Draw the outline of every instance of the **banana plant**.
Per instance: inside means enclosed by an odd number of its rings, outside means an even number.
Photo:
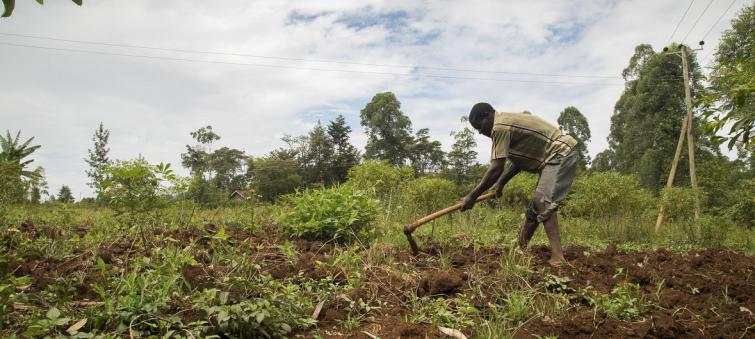
[[[15,0],[2,0],[4,7],[4,11],[2,15],[2,17],[9,17],[12,13],[15,7]],[[75,3],[80,6],[82,5],[82,0],[71,0]],[[37,2],[41,5],[44,3],[44,0],[34,0]]]

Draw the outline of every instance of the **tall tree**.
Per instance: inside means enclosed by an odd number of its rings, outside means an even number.
[[[587,144],[590,140],[591,134],[587,119],[576,107],[569,106],[561,112],[557,120],[559,126],[563,132],[575,138],[579,142],[576,148],[580,155],[580,159],[578,163],[579,168],[585,170],[590,162],[590,158],[587,149]]]
[[[62,185],[58,193],[56,201],[60,202],[65,203],[73,203],[75,200],[70,188],[66,185]]]
[[[421,175],[433,173],[436,173],[443,168],[445,160],[445,154],[441,148],[441,144],[438,140],[431,141],[429,137],[429,129],[424,128],[419,130],[418,130],[415,136],[415,142],[412,146],[411,151],[411,164],[414,169],[416,174]]]
[[[449,175],[454,182],[460,185],[467,183],[471,179],[471,171],[476,163],[477,153],[475,150],[477,144],[474,137],[474,132],[465,126],[461,131],[451,133],[455,140],[450,152],[448,153]]]
[[[109,151],[108,144],[110,133],[109,129],[105,129],[101,121],[98,128],[95,132],[92,138],[94,149],[88,149],[88,158],[84,160],[86,161],[90,168],[85,172],[91,180],[88,185],[95,190],[95,192],[99,198],[101,196],[102,190],[100,184],[104,178],[104,170],[110,163],[108,156]]]
[[[301,186],[302,182],[301,176],[298,173],[298,165],[296,161],[292,159],[282,159],[271,156],[254,159],[252,174],[252,185],[256,192],[264,199],[269,201],[273,201],[280,195],[293,192],[297,188]]]
[[[411,121],[400,109],[401,105],[393,93],[389,92],[377,93],[372,99],[360,112],[361,120],[361,125],[365,127],[368,139],[365,149],[365,157],[368,159],[385,160],[395,166],[404,165],[411,156],[411,148],[414,143],[412,136]]]
[[[347,178],[348,170],[359,162],[359,151],[349,141],[349,135],[351,128],[347,125],[344,116],[340,115],[333,121],[331,121],[327,128],[327,132],[331,139],[334,147],[334,154],[332,166],[332,171],[333,179],[337,182],[344,182]]]
[[[210,162],[210,155],[213,142],[219,140],[220,136],[213,132],[212,127],[208,125],[190,133],[193,139],[198,143],[194,146],[186,145],[187,152],[181,154],[182,161],[182,165],[190,170],[193,175],[197,175],[208,181],[209,181]]]
[[[317,125],[309,133],[307,139],[307,146],[302,158],[303,172],[304,181],[309,184],[320,183],[328,186],[332,181],[332,174],[331,167],[333,162],[334,152],[334,145],[332,140],[326,130],[318,120]]]
[[[709,79],[710,85],[702,101],[706,109],[704,115],[707,121],[706,132],[717,140],[729,140],[728,148],[732,149],[736,143],[744,144],[745,149],[751,144],[755,144],[755,97],[755,41],[755,3],[751,3],[740,12],[731,22],[732,27],[723,33],[718,49],[715,55],[715,61]],[[730,126],[727,136],[714,136],[726,126]]]
[[[626,83],[624,92],[615,105],[608,139],[610,152],[605,154],[614,157],[607,160],[619,172],[636,174],[641,184],[646,187],[657,191],[664,185],[669,172],[684,117],[686,113],[681,59],[678,55],[654,52],[650,45],[643,44],[636,47],[635,52],[623,74]],[[694,97],[699,96],[701,73],[693,53],[689,57],[691,85]],[[699,137],[701,129],[699,121],[693,120],[693,134],[698,136],[696,153],[702,157],[706,156],[701,146],[706,144],[706,140]],[[687,161],[680,161],[677,173],[677,181],[681,183],[689,180],[686,167]],[[678,46],[671,46],[671,51],[678,50]]]
[[[243,151],[226,147],[221,147],[209,155],[209,168],[213,170],[214,175],[212,181],[216,187],[229,192],[240,189],[244,189],[247,184],[244,174],[244,169],[246,157]]]

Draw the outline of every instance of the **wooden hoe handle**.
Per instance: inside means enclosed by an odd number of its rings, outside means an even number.
[[[462,206],[461,202],[441,210],[437,211],[418,220],[413,223],[408,225],[404,228],[404,232],[412,233],[414,230],[422,225],[442,216],[446,215],[460,209]],[[496,195],[492,192],[479,196],[476,200],[476,202],[480,202],[494,197]]]

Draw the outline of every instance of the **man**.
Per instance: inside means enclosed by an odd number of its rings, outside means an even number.
[[[506,183],[519,172],[524,171],[539,174],[537,187],[526,210],[524,223],[520,231],[518,245],[525,250],[539,223],[543,223],[551,248],[551,257],[548,264],[559,266],[566,263],[562,252],[557,215],[557,209],[570,191],[576,171],[576,164],[579,156],[574,146],[578,143],[573,137],[562,134],[558,128],[543,119],[528,113],[497,113],[489,103],[476,103],[469,112],[469,122],[480,133],[492,139],[491,164],[481,181],[463,200],[462,212],[474,206],[476,198],[496,183],[495,196],[499,197]],[[507,159],[511,164],[503,173]]]

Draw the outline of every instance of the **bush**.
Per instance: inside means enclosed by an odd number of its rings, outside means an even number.
[[[641,216],[653,208],[655,199],[649,191],[641,187],[635,177],[630,175],[624,175],[613,172],[601,172],[599,173],[592,173],[577,177],[574,182],[573,189],[563,209],[565,215],[590,218],[618,219],[630,216]]]
[[[347,184],[352,186],[357,189],[366,191],[386,204],[390,204],[392,199],[395,198],[400,188],[409,180],[413,177],[413,168],[404,166],[400,168],[394,167],[386,162],[367,161],[359,165],[352,167],[349,171]]]
[[[404,206],[413,212],[425,215],[448,206],[459,199],[455,190],[455,184],[449,180],[437,178],[422,177],[410,181],[407,183],[403,192]]]
[[[531,201],[533,193],[536,187],[537,179],[536,175],[529,173],[520,173],[509,181],[504,188],[501,200],[510,206],[519,207],[527,205]]]
[[[755,179],[749,179],[739,181],[739,189],[734,191],[735,199],[735,203],[728,210],[728,215],[735,221],[746,227],[751,228],[755,225]]]
[[[688,224],[689,226],[685,227],[685,233],[687,236],[690,243],[702,247],[723,247],[727,239],[730,232],[734,227],[734,223],[726,217],[705,215],[694,221]]]
[[[310,240],[333,240],[340,241],[367,238],[373,231],[370,226],[377,212],[376,203],[364,193],[349,186],[341,186],[326,189],[308,190],[287,196],[286,200],[290,207],[290,211],[283,216],[282,221],[291,235]]]
[[[664,209],[664,217],[670,222],[690,222],[694,216],[695,196],[697,194],[700,200],[701,207],[703,205],[704,197],[702,191],[687,187],[667,187],[662,189],[660,202]]]

